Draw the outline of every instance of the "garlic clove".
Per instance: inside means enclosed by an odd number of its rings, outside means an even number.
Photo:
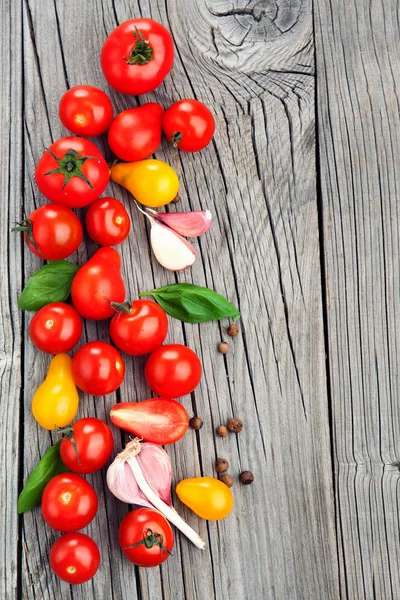
[[[188,237],[197,237],[205,233],[210,227],[212,223],[212,216],[209,210],[204,211],[179,212],[173,213],[152,213],[156,219],[166,225],[180,235]]]
[[[171,505],[171,490],[172,472],[171,463],[168,455],[161,446],[147,442],[141,443],[141,451],[136,457],[139,463],[144,476],[147,482],[151,488],[166,504]]]
[[[153,218],[151,228],[151,243],[154,254],[160,264],[166,269],[174,271],[181,271],[190,267],[194,262],[196,258],[196,252],[192,245],[179,235],[164,225],[159,223]]]
[[[131,470],[125,461],[118,460],[118,457],[110,466],[107,471],[107,485],[114,495],[120,500],[127,503],[134,504],[151,508],[153,507],[146,497],[140,489]]]

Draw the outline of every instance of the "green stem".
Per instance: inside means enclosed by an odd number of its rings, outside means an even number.
[[[154,58],[154,51],[152,47],[138,28],[135,27],[135,31],[132,32],[135,40],[135,43],[131,50],[128,58],[123,57],[127,63],[131,65],[144,65]]]
[[[169,554],[172,555],[172,554],[163,544],[164,540],[162,534],[158,533],[153,533],[152,529],[147,529],[147,535],[144,531],[142,532],[143,538],[139,541],[134,544],[124,548],[125,549],[129,549],[137,547],[144,544],[147,549],[151,549],[155,545]]]
[[[74,430],[72,424],[65,427],[55,427],[55,432],[61,434],[62,434],[63,438],[69,439],[71,442],[75,451],[77,457],[78,465],[80,464],[80,460],[77,447],[76,442],[74,438]]]

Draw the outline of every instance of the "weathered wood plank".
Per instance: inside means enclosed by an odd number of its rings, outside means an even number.
[[[25,115],[27,145],[25,155],[25,211],[45,202],[32,184],[34,166],[46,145],[64,133],[57,116],[58,99],[68,86],[88,82],[109,91],[117,111],[137,103],[135,99],[116,95],[105,83],[97,60],[102,42],[117,23],[133,16],[151,16],[169,26],[175,38],[177,54],[173,72],[158,90],[139,101],[157,100],[167,107],[171,99],[196,96],[214,108],[218,126],[214,144],[197,156],[175,152],[164,142],[157,156],[176,166],[182,180],[182,209],[210,208],[216,220],[207,236],[195,242],[201,256],[192,269],[177,278],[213,287],[242,307],[241,335],[230,342],[230,352],[225,358],[215,352],[227,323],[185,327],[171,319],[168,341],[185,342],[200,354],[204,367],[204,379],[192,398],[182,399],[189,411],[202,415],[205,425],[197,436],[192,432],[169,450],[176,480],[201,473],[212,475],[215,458],[222,455],[230,460],[232,476],[247,468],[255,472],[256,482],[251,488],[235,486],[236,511],[222,523],[204,523],[176,502],[177,507],[207,540],[208,549],[201,553],[178,536],[174,555],[160,569],[134,570],[123,558],[117,544],[117,525],[128,507],[116,502],[106,490],[103,474],[91,478],[100,496],[100,511],[89,531],[100,544],[104,561],[94,581],[72,591],[50,573],[46,555],[55,536],[42,522],[39,509],[23,518],[24,547],[22,577],[23,592],[26,598],[83,597],[103,598],[227,599],[231,597],[301,598],[338,598],[335,532],[334,531],[321,298],[315,165],[313,46],[310,4],[304,1],[294,8],[277,7],[274,14],[216,1],[210,9],[202,2],[133,2],[48,3],[26,0],[24,5]],[[150,259],[145,222],[134,210],[126,193],[110,185],[110,190],[131,209],[135,231],[121,249],[130,296],[135,297],[138,291],[174,281],[173,277]],[[24,443],[24,478],[50,443],[50,436],[37,427],[29,410],[32,392],[42,378],[49,362],[26,341],[25,366],[30,385],[25,394],[24,438],[38,441]],[[143,360],[127,359],[127,376],[118,398],[141,399],[149,395],[143,380]],[[232,415],[242,416],[246,424],[241,436],[215,440],[214,428]],[[95,414],[106,418],[114,396],[101,399],[82,398],[80,414]],[[87,324],[86,339],[108,339],[106,325]],[[24,252],[27,275],[37,269],[41,261]],[[76,259],[83,262],[88,254],[83,250]],[[89,256],[96,247],[89,243]]]
[[[0,265],[1,296],[0,301],[0,431],[0,488],[1,492],[0,511],[0,597],[6,600],[12,600],[16,597],[19,583],[18,565],[19,551],[18,542],[19,538],[18,519],[16,509],[19,481],[21,473],[20,464],[21,372],[21,330],[24,320],[17,307],[17,296],[21,283],[22,274],[21,259],[21,240],[14,234],[10,233],[10,229],[20,217],[20,201],[22,190],[22,116],[23,104],[21,84],[23,76],[21,33],[21,7],[19,3],[3,2],[0,8],[1,49],[0,78],[2,85],[0,96],[0,107],[2,118],[2,133],[0,141],[0,187],[1,193],[0,214],[0,232],[2,259]]]
[[[398,598],[400,594],[400,559],[398,545],[400,527],[398,511],[400,426],[398,404],[400,357],[398,349],[400,314],[399,283],[399,209],[398,184],[400,176],[399,71],[398,63],[399,43],[398,2],[373,0],[367,3],[359,0],[347,4],[318,0],[315,4],[318,77],[318,106],[329,347],[336,486],[337,528],[339,537],[340,571],[343,598]]]

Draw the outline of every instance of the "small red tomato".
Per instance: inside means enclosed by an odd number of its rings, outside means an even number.
[[[89,235],[96,243],[102,246],[115,246],[125,240],[129,233],[130,229],[130,218],[122,203],[116,199],[111,197],[104,197],[96,200],[90,205],[86,213],[85,220],[86,228]]]
[[[114,154],[122,160],[129,162],[142,160],[152,155],[157,149],[161,142],[162,122],[164,111],[160,104],[152,102],[138,107],[126,110],[119,114],[114,120],[108,133],[108,140],[110,147]]]
[[[35,180],[40,191],[52,202],[72,208],[78,208],[86,206],[92,202],[102,194],[108,183],[110,178],[108,165],[98,148],[91,142],[83,138],[71,136],[57,140],[47,149],[38,163],[35,172]]]
[[[174,545],[174,537],[171,527],[168,522],[162,514],[154,509],[146,508],[138,508],[128,513],[121,522],[119,530],[119,539],[122,550],[129,561],[136,565],[143,567],[154,567],[159,565],[165,561],[170,555]]]
[[[59,116],[62,123],[68,130],[77,135],[86,136],[97,136],[102,134],[110,127],[113,117],[113,108],[110,100],[106,93],[96,87],[88,85],[80,85],[71,88],[62,96],[59,107]]]
[[[12,229],[12,231],[23,231],[26,244],[30,251],[44,260],[60,260],[66,258],[76,251],[82,241],[83,231],[80,221],[76,215],[69,209],[63,206],[51,205],[45,205],[36,210],[24,221],[19,226]]]
[[[165,134],[175,147],[188,152],[196,152],[201,150],[207,146],[213,137],[215,130],[215,121],[211,112],[203,103],[193,99],[186,99],[177,102],[170,106],[165,113],[163,121],[163,127]]]
[[[98,503],[98,499],[96,493],[90,484],[80,476],[73,473],[65,473],[54,476],[46,486],[43,492],[42,501],[42,515],[47,524],[55,530],[66,532],[76,531],[85,527],[91,522],[97,513]]]
[[[82,333],[82,323],[81,318],[75,309],[70,305],[60,302],[55,302],[47,305],[43,307],[35,314],[30,323],[29,330],[30,337],[34,345],[41,351],[51,354],[58,354],[65,353],[73,349],[79,341]]]
[[[191,393],[197,386],[200,381],[202,373],[202,369],[200,361],[195,352],[186,346],[179,344],[169,344],[160,347],[152,352],[147,361],[145,368],[145,377],[149,386],[157,395],[175,398]]]
[[[174,54],[172,37],[169,31],[161,24],[151,19],[144,18],[125,21],[115,29],[106,40],[101,52],[101,66],[105,77],[110,85],[119,92],[127,94],[138,95],[144,94],[152,91],[160,85],[172,67]]]
[[[125,372],[125,367],[124,362],[119,352],[112,346],[105,342],[97,341],[93,341],[82,346],[74,356],[72,360],[72,376],[78,388],[87,393],[95,396],[108,394],[116,390],[121,384],[123,380]]]
[[[121,350],[127,354],[137,356],[148,354],[161,345],[165,340],[168,330],[168,320],[165,312],[159,305],[152,301],[148,300],[135,300],[137,301],[123,303],[116,307],[116,313],[112,318],[110,324],[110,336],[114,344]]]
[[[97,418],[87,417],[79,420],[72,424],[73,431],[67,434],[62,440],[60,446],[60,456],[62,461],[71,471],[81,474],[87,474],[95,472],[102,468],[110,457],[114,446],[114,442],[111,431],[106,423]]]
[[[96,543],[88,536],[82,533],[75,532],[65,534],[56,540],[51,549],[49,557],[51,570],[61,579],[70,584],[81,584],[90,580],[96,573],[100,564],[100,552]]]

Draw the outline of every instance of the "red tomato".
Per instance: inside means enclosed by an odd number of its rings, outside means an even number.
[[[66,258],[76,251],[82,241],[83,233],[82,226],[77,216],[70,210],[63,206],[46,205],[37,209],[17,227],[13,228],[12,231],[23,231],[27,247],[37,256],[45,260],[60,260]]]
[[[168,320],[165,312],[159,305],[152,301],[148,300],[137,300],[130,303],[124,303],[117,307],[110,324],[110,336],[114,344],[121,350],[127,354],[137,356],[148,354],[161,345],[165,340],[168,330]]]
[[[111,302],[121,303],[125,298],[125,286],[122,278],[120,274],[121,259],[117,251],[112,248],[105,247],[98,250],[88,262],[81,267],[75,276],[72,284],[71,293],[73,305],[82,317],[89,319],[101,320],[111,317],[114,313]]]
[[[113,108],[110,100],[106,93],[95,87],[88,85],[80,85],[71,88],[62,96],[59,107],[59,116],[62,123],[68,130],[77,135],[88,136],[97,136],[102,134],[110,127],[113,117]]]
[[[113,246],[119,244],[126,239],[130,230],[130,218],[122,203],[116,199],[111,197],[104,197],[96,200],[90,205],[86,213],[85,220],[86,228],[89,235],[96,243],[102,246]]]
[[[168,522],[162,514],[154,509],[146,508],[138,508],[128,513],[121,522],[119,530],[119,539],[122,550],[129,561],[136,565],[143,567],[154,567],[159,565],[165,561],[169,556],[174,545],[174,537],[171,527]]]
[[[43,492],[42,501],[42,515],[47,524],[55,530],[66,532],[76,531],[85,527],[91,522],[97,513],[98,503],[97,495],[91,485],[83,478],[73,473],[65,473],[54,476],[46,486]]]
[[[63,462],[71,471],[81,474],[87,474],[95,472],[102,468],[110,457],[114,446],[114,442],[111,431],[106,423],[97,418],[88,417],[79,420],[72,424],[72,432],[65,434],[60,445],[60,455]]]
[[[74,208],[86,206],[99,197],[106,187],[109,181],[109,171],[106,161],[96,146],[83,138],[71,136],[59,139],[46,150],[36,167],[35,177],[39,190],[52,202]]]
[[[29,330],[30,337],[34,345],[41,351],[51,354],[59,354],[68,352],[78,343],[82,333],[82,322],[80,317],[76,310],[70,305],[60,302],[56,302],[47,305],[43,307],[35,314],[30,323]]]
[[[146,158],[154,153],[161,143],[162,122],[164,111],[160,105],[154,102],[151,102],[138,107],[126,110],[119,114],[114,120],[108,133],[108,141],[111,149],[115,155],[124,161],[138,161]]]
[[[163,121],[163,127],[165,134],[171,141],[175,147],[188,152],[196,152],[201,150],[207,146],[213,137],[215,130],[215,121],[213,116],[209,109],[202,103],[193,99],[186,99],[177,102],[170,106],[165,113]]]
[[[175,398],[191,393],[197,386],[201,380],[202,370],[200,360],[193,350],[181,344],[168,344],[160,347],[153,351],[147,361],[145,368],[145,377],[150,389],[160,396],[165,396]]]
[[[181,403],[169,398],[154,398],[138,402],[124,402],[116,404],[111,409],[110,416],[113,424],[125,430],[129,431],[146,442],[150,442],[161,445],[174,443],[183,437],[188,428],[189,422],[187,411]]]
[[[124,378],[125,370],[124,362],[118,351],[108,343],[99,341],[94,341],[83,345],[74,356],[72,360],[72,376],[78,388],[87,393],[95,396],[108,394],[116,390],[121,384]]]
[[[51,570],[61,579],[71,584],[81,584],[90,580],[96,573],[100,564],[100,552],[96,543],[88,536],[82,533],[75,532],[66,534],[58,538],[51,548],[49,557]]]
[[[144,94],[152,91],[160,85],[172,67],[174,55],[172,36],[164,26],[150,18],[126,20],[112,32],[105,42],[101,54],[101,65],[104,75],[108,82],[113,88],[122,93],[136,95]]]

